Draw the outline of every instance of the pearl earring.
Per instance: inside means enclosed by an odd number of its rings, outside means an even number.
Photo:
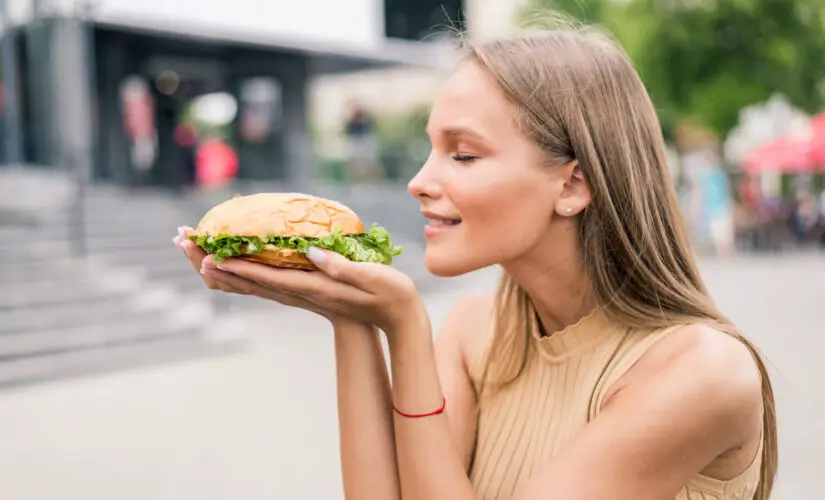
[[[566,213],[569,214],[573,212],[573,209],[571,207],[567,207],[565,210]]]

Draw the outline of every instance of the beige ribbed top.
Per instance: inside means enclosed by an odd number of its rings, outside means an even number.
[[[517,484],[525,480],[569,443],[582,428],[599,413],[606,391],[656,342],[676,329],[672,328],[651,333],[633,330],[611,323],[602,312],[596,311],[575,324],[548,337],[534,338],[528,356],[527,366],[519,378],[480,409],[476,450],[470,477],[480,500],[505,500],[511,497]],[[684,487],[674,500],[751,500],[757,487],[761,462],[761,447],[754,462],[745,472],[732,480],[724,481],[697,475]]]

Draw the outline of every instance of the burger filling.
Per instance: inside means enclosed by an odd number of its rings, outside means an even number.
[[[189,237],[209,254],[213,254],[216,261],[221,261],[229,258],[260,253],[265,250],[293,249],[305,255],[312,246],[338,253],[353,261],[391,264],[394,256],[401,254],[401,248],[392,244],[389,232],[385,229],[375,225],[366,233],[345,235],[338,229],[320,238],[308,238],[296,236],[289,237],[275,236],[267,238],[238,236],[225,234],[213,235],[193,235]]]

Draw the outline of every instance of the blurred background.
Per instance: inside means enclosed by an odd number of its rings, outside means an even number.
[[[437,327],[456,296],[493,285],[495,269],[448,281],[429,276],[422,264],[422,220],[404,186],[430,152],[424,128],[431,100],[457,60],[454,33],[464,29],[473,40],[508,35],[551,9],[607,28],[624,44],[651,92],[668,142],[669,164],[707,281],[723,309],[757,342],[773,364],[780,411],[781,467],[775,499],[824,499],[818,482],[825,467],[825,369],[818,357],[825,349],[825,16],[823,0],[268,0],[177,0],[0,0],[0,285],[0,498],[14,500],[342,499],[338,464],[331,334],[322,320],[269,303],[208,292],[170,241],[179,225],[195,225],[207,208],[238,193],[296,190],[333,198],[387,227],[405,250],[397,265],[416,280]]]

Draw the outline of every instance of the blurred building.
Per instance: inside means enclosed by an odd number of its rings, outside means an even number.
[[[186,105],[201,96],[219,93],[233,95],[237,104],[229,139],[240,155],[239,178],[293,181],[312,172],[308,109],[311,82],[324,77],[368,69],[402,67],[436,68],[449,66],[451,52],[438,43],[419,43],[422,34],[433,24],[432,12],[460,12],[460,2],[396,0],[356,0],[258,1],[180,0],[174,3],[157,0],[2,0],[5,13],[3,72],[5,89],[5,161],[50,166],[70,164],[82,168],[87,178],[125,184],[136,180],[156,185],[173,185],[179,182],[180,149],[174,140],[176,127],[187,120]]]
[[[372,109],[377,109],[386,114],[400,114],[420,106],[428,106],[452,67],[413,67],[407,66],[373,68],[341,74],[327,74],[315,79],[311,87],[310,96],[312,121],[321,129],[331,131],[339,128],[344,119],[348,102],[355,100]],[[519,26],[519,17],[529,2],[525,0],[385,0],[385,29],[388,36],[394,39],[400,38],[413,41],[436,42],[450,38],[458,31],[464,31],[468,37],[475,40],[504,36],[513,32]]]

